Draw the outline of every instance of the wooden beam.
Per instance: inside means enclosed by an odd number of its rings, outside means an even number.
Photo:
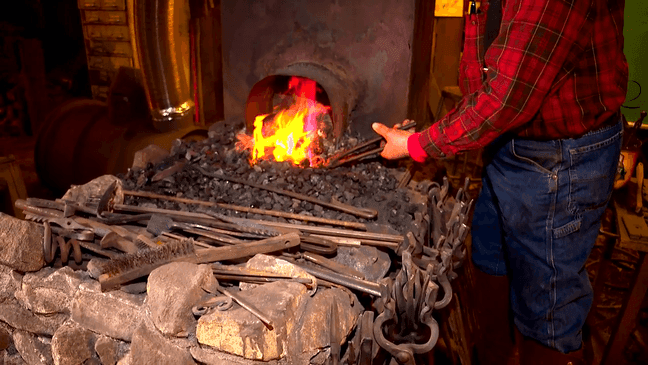
[[[417,121],[419,125],[424,127],[429,125],[430,119],[428,109],[428,94],[432,54],[432,48],[434,29],[434,15],[435,1],[417,0],[415,7],[414,34],[412,44],[412,61],[410,79],[410,87],[408,105],[407,118],[412,119]]]
[[[434,30],[430,69],[430,80],[428,90],[428,101],[429,107],[434,116],[435,121],[446,114],[454,104],[454,98],[443,97],[443,90],[453,90],[458,87],[459,64],[462,50],[463,18],[443,17],[434,18]]]
[[[24,215],[20,209],[16,208],[14,204],[17,199],[27,199],[27,192],[18,163],[13,155],[10,155],[6,157],[0,157],[0,180],[6,181],[8,188],[11,205],[13,211],[13,215],[18,218],[24,219]]]
[[[435,47],[432,54],[432,63],[430,72],[436,79],[437,83],[441,89],[451,86],[458,86],[458,81],[460,57],[462,50],[462,39],[464,19],[452,17],[435,18],[434,35],[434,43]]]
[[[208,126],[223,119],[224,117],[223,92],[222,59],[221,37],[222,39],[221,14],[221,2],[218,0],[207,2],[206,16],[197,19],[197,25],[199,37],[197,43],[200,95],[201,120],[203,124]]]

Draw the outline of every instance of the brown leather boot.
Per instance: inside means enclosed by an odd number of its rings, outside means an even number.
[[[525,337],[515,328],[516,334],[516,340],[519,344],[520,365],[585,365],[584,352],[582,346],[579,350],[565,354],[555,349],[545,346],[531,338]]]
[[[475,340],[476,351],[479,365],[518,365],[517,354],[513,339],[512,323],[510,319],[509,282],[508,277],[489,275],[474,267],[474,272],[475,295],[474,302],[476,306],[476,319],[479,335]]]

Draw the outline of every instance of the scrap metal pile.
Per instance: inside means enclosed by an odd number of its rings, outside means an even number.
[[[282,280],[304,284],[312,294],[320,287],[343,289],[362,306],[362,311],[347,338],[335,338],[333,329],[328,347],[312,358],[310,363],[375,364],[390,363],[415,364],[418,355],[427,353],[436,345],[440,329],[433,316],[435,311],[448,305],[452,297],[451,281],[457,276],[454,270],[462,264],[466,253],[464,244],[468,231],[467,218],[472,202],[464,186],[452,193],[447,178],[440,183],[427,181],[416,184],[395,178],[403,169],[387,167],[376,160],[332,169],[306,169],[283,164],[248,165],[245,154],[235,150],[233,130],[211,134],[208,140],[188,143],[177,141],[169,156],[160,162],[132,169],[123,177],[106,176],[84,186],[74,187],[62,198],[55,201],[30,199],[16,202],[30,220],[42,222],[45,234],[43,245],[46,262],[71,262],[70,253],[76,264],[82,264],[101,285],[101,290],[144,291],[145,277],[157,268],[172,262],[187,262],[211,265],[216,283],[204,288],[205,296],[190,309],[197,318],[214,311],[228,310],[235,303],[251,313],[270,330],[280,326],[263,308],[243,297],[234,285],[242,283],[260,284]],[[308,275],[263,271],[243,266],[248,259],[259,254],[271,255],[297,267]],[[328,326],[336,327],[336,311],[331,310]]]

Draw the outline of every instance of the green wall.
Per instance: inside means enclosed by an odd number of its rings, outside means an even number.
[[[637,106],[641,109],[632,109],[622,108],[623,113],[629,121],[635,121],[639,116],[640,110],[648,110],[648,1],[642,0],[625,0],[625,10],[624,35],[625,39],[624,50],[629,66],[629,77],[630,81],[628,87],[627,99],[624,105],[629,106]],[[639,92],[639,87],[632,80],[636,81],[641,84],[641,94],[638,99],[632,101],[628,101],[637,96]],[[643,123],[644,125],[648,124],[648,117]]]

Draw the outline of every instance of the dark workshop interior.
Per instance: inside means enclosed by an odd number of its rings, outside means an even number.
[[[462,97],[458,82],[467,0],[328,0],[324,1],[270,0],[19,0],[0,3],[0,364],[422,364],[483,365],[477,352],[487,333],[478,325],[491,315],[488,308],[507,305],[505,295],[477,295],[469,230],[474,204],[481,187],[481,150],[427,163],[381,160],[373,121],[391,126],[409,118],[418,132],[445,115]],[[582,334],[588,365],[648,364],[648,232],[644,167],[648,150],[648,121],[642,123],[648,104],[645,58],[648,47],[648,3],[626,0],[624,37],[631,78],[624,107],[626,175],[613,192],[586,268],[594,291],[594,300]],[[277,134],[267,137],[269,126],[285,129],[287,143]],[[520,364],[514,352],[508,364]]]

